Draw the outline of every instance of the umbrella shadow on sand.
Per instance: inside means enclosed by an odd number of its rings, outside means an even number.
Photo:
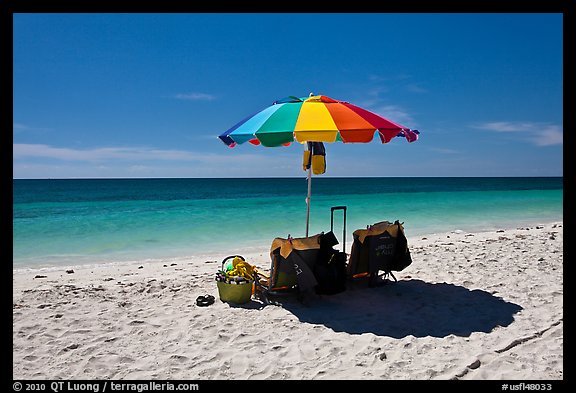
[[[417,337],[445,337],[452,334],[458,336],[468,336],[474,332],[490,332],[496,327],[510,325],[514,320],[514,315],[524,308],[485,291],[477,289],[470,290],[462,286],[446,283],[430,283],[415,279],[392,282],[380,287],[368,288],[366,282],[355,282],[344,292],[329,296],[325,295],[312,300],[307,306],[294,299],[281,299],[282,306],[298,317],[301,322],[324,325],[338,332],[346,332],[352,334],[372,333],[379,336],[386,336],[394,338],[401,338],[411,335]]]

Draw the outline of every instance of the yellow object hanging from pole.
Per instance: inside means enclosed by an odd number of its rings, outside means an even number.
[[[306,171],[312,166],[312,172],[316,175],[322,174],[326,172],[326,165],[325,150],[322,142],[308,142],[307,146],[308,148],[304,150],[303,159],[303,170]]]
[[[326,169],[326,163],[325,156],[323,155],[314,155],[313,153],[312,158],[312,170],[315,175],[317,175],[325,173]]]
[[[303,170],[305,171],[309,168],[310,164],[310,159],[311,151],[309,150],[304,150],[303,161]]]

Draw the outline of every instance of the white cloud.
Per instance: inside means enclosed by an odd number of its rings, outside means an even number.
[[[211,101],[217,98],[216,97],[216,96],[209,94],[203,93],[194,92],[190,93],[180,93],[173,96],[177,99],[183,100],[202,101]]]
[[[13,133],[16,132],[22,132],[26,131],[41,132],[48,131],[51,129],[47,128],[44,128],[34,127],[20,123],[13,123]]]
[[[371,74],[369,75],[368,76],[368,80],[371,82],[384,82],[388,80],[389,79],[381,76],[382,75]]]
[[[402,126],[411,128],[415,128],[414,121],[410,114],[401,107],[396,105],[383,105],[385,106],[380,106],[372,110],[375,113],[380,115],[389,120]]]
[[[533,122],[504,122],[489,122],[473,125],[472,128],[504,133],[519,133],[521,138],[526,140],[538,146],[547,146],[563,144],[563,128],[557,125]]]
[[[30,128],[30,127],[27,126],[22,124],[17,123],[13,123],[13,129],[16,130],[26,130]]]
[[[192,160],[196,157],[190,152],[178,150],[167,150],[136,147],[111,147],[87,149],[75,149],[63,147],[56,147],[40,144],[13,144],[13,158],[33,157],[38,158],[48,158],[67,161],[88,161],[90,162],[112,160],[112,159],[121,160]]]
[[[180,150],[171,150],[142,147],[110,147],[86,149],[76,149],[65,147],[57,147],[41,144],[13,144],[13,160],[36,159],[47,159],[80,163],[90,163],[109,166],[122,162],[132,164],[130,168],[134,171],[146,169],[144,162],[189,162],[200,163],[213,166],[232,167],[239,165],[250,165],[256,162],[264,166],[269,165],[277,167],[283,163],[294,162],[294,155],[301,152],[289,151],[281,148],[275,149],[257,149],[260,151],[247,153],[239,151],[236,147],[235,152],[228,152],[226,147],[222,153],[195,152]]]
[[[224,147],[222,153],[195,152],[179,150],[169,150],[141,147],[114,147],[83,149],[78,149],[37,144],[13,144],[13,178],[79,178],[102,177],[202,177],[269,176],[273,174],[279,176],[297,176],[302,174],[301,163],[301,149],[291,149],[277,148],[265,149],[248,146],[231,149]]]
[[[522,122],[486,122],[472,127],[480,129],[484,129],[497,132],[513,132],[524,131],[528,129],[534,129],[534,123]]]
[[[407,91],[415,93],[428,93],[428,90],[415,83],[411,83],[406,86]]]
[[[463,152],[454,149],[442,148],[434,147],[430,147],[429,150],[431,150],[431,151],[443,154],[460,154]]]
[[[563,129],[558,126],[554,125],[550,125],[545,127],[539,131],[538,135],[533,138],[534,143],[540,146],[546,146],[559,144],[563,144]]]

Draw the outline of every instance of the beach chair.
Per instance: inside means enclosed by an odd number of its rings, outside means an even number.
[[[365,229],[358,229],[353,232],[353,243],[347,270],[348,278],[353,279],[365,277],[369,278],[369,286],[374,286],[381,282],[385,282],[389,275],[396,281],[398,281],[391,271],[400,271],[409,266],[412,262],[406,238],[404,232],[403,224],[397,220],[393,223],[386,221],[382,221],[369,226]],[[383,271],[383,275],[380,275],[379,271]]]
[[[255,292],[266,300],[269,295],[279,295],[291,293],[296,294],[301,298],[306,294],[312,293],[317,283],[313,270],[317,260],[320,250],[320,239],[323,234],[318,234],[312,236],[300,238],[275,238],[272,243],[270,250],[270,256],[271,262],[269,274],[264,273],[258,269],[257,275]]]
[[[265,274],[258,268],[255,283],[255,294],[267,302],[269,296],[289,294],[295,294],[302,302],[305,298],[315,295],[328,295],[342,292],[346,287],[346,254],[333,249],[338,242],[332,231],[301,238],[275,238],[272,243],[270,251],[271,264],[269,274]]]

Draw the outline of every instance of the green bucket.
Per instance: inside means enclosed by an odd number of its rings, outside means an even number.
[[[229,302],[239,304],[243,304],[248,302],[251,298],[254,284],[252,280],[243,284],[231,284],[221,281],[217,281],[217,285],[220,299],[224,302]]]

